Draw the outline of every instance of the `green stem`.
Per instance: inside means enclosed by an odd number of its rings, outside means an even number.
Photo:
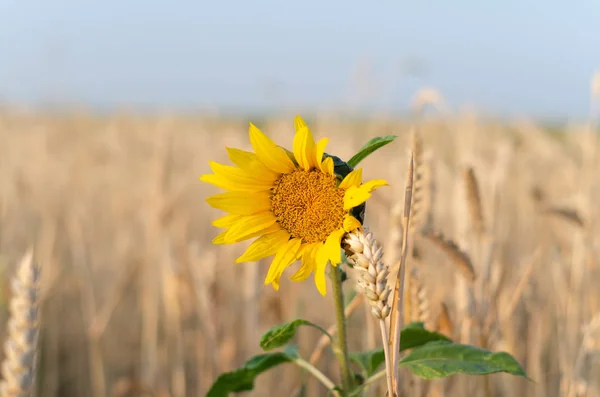
[[[361,389],[365,388],[381,378],[385,376],[386,376],[387,372],[386,370],[381,370],[370,377],[364,381],[361,385]]]
[[[315,367],[308,362],[300,358],[297,358],[293,361],[300,367],[305,369],[309,372],[318,380],[330,391],[337,397],[341,397],[340,393],[335,389],[335,384],[325,375]]]
[[[341,373],[342,383],[345,394],[350,393],[354,387],[353,377],[350,369],[346,333],[346,319],[344,311],[344,299],[342,285],[342,271],[336,266],[332,266],[332,281],[333,293],[336,317],[337,331],[336,349],[334,349],[339,362]]]

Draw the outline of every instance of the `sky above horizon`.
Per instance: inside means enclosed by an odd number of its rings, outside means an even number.
[[[413,95],[422,86],[436,87],[453,109],[464,105],[499,115],[531,115],[547,117],[585,117],[590,109],[590,81],[600,67],[600,1],[561,2],[557,0],[509,0],[494,3],[471,0],[412,2],[385,1],[367,2],[333,0],[329,1],[278,2],[273,0],[204,2],[181,1],[174,3],[141,0],[92,2],[68,0],[44,1],[2,0],[0,4],[0,103],[27,104],[68,103],[91,107],[196,108],[249,110],[311,108],[407,110]]]

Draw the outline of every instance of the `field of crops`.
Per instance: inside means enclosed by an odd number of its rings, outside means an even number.
[[[270,262],[234,264],[249,243],[221,247],[210,243],[219,232],[210,222],[222,214],[208,206],[205,199],[219,190],[197,179],[210,171],[209,160],[228,164],[226,146],[251,150],[247,124],[250,120],[279,144],[291,149],[294,130],[294,114],[257,118],[193,115],[115,113],[103,116],[77,111],[52,115],[4,109],[0,113],[0,293],[1,339],[6,340],[11,292],[10,281],[21,258],[31,246],[41,270],[41,322],[37,374],[37,395],[69,397],[140,396],[170,397],[203,396],[219,373],[234,369],[261,350],[258,341],[262,333],[276,324],[302,317],[327,327],[335,324],[330,294],[322,298],[311,279],[301,283],[289,281],[285,272],[279,292],[262,284]],[[398,134],[398,139],[363,161],[365,180],[383,178],[391,184],[374,192],[367,205],[365,223],[383,245],[390,266],[396,262],[407,165],[411,150],[415,153],[415,219],[426,233],[415,233],[408,261],[410,269],[406,288],[410,303],[408,320],[419,321],[455,339],[496,351],[509,351],[535,382],[499,373],[485,378],[456,375],[445,380],[422,382],[405,371],[407,396],[600,396],[600,147],[598,135],[585,122],[551,129],[531,120],[494,121],[467,111],[408,120],[381,116],[354,120],[334,114],[303,115],[316,138],[329,137],[328,152],[346,160],[371,137]],[[253,396],[294,396],[305,378],[297,366],[283,365],[257,379]],[[375,348],[379,342],[378,330],[366,304],[359,305],[349,317],[350,350]],[[301,329],[296,339],[303,357],[310,357],[321,335],[312,328]],[[339,376],[333,353],[327,347],[314,363],[325,374],[337,380]],[[305,396],[327,396],[327,391],[315,380],[308,381]],[[384,383],[369,396],[382,396]],[[351,294],[355,284],[346,282],[347,295]]]

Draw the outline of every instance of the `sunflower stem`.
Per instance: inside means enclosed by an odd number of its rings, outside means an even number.
[[[336,266],[332,266],[332,282],[334,303],[335,307],[336,319],[338,333],[336,341],[336,347],[335,352],[340,365],[342,384],[345,395],[349,394],[354,389],[354,383],[352,374],[350,368],[347,343],[346,324],[346,319],[344,311],[344,298],[342,286],[342,271]]]

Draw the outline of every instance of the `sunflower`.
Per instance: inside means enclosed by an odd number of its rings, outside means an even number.
[[[300,258],[302,266],[289,278],[294,281],[304,281],[314,272],[315,285],[322,295],[326,294],[325,270],[328,262],[335,266],[341,263],[341,238],[347,233],[361,227],[361,223],[352,213],[352,209],[365,203],[372,191],[388,183],[382,179],[362,183],[362,168],[353,170],[344,177],[337,176],[334,171],[334,162],[331,156],[324,154],[328,139],[324,137],[316,143],[307,125],[300,117],[296,117],[293,153],[281,148],[250,122],[249,137],[255,153],[227,147],[229,158],[237,167],[210,162],[213,174],[202,175],[199,179],[228,191],[208,198],[208,204],[229,214],[213,221],[213,226],[226,229],[212,241],[216,244],[232,244],[257,237],[235,263],[256,261],[274,255],[264,283],[272,285],[275,290],[279,289],[280,279],[285,269]]]

